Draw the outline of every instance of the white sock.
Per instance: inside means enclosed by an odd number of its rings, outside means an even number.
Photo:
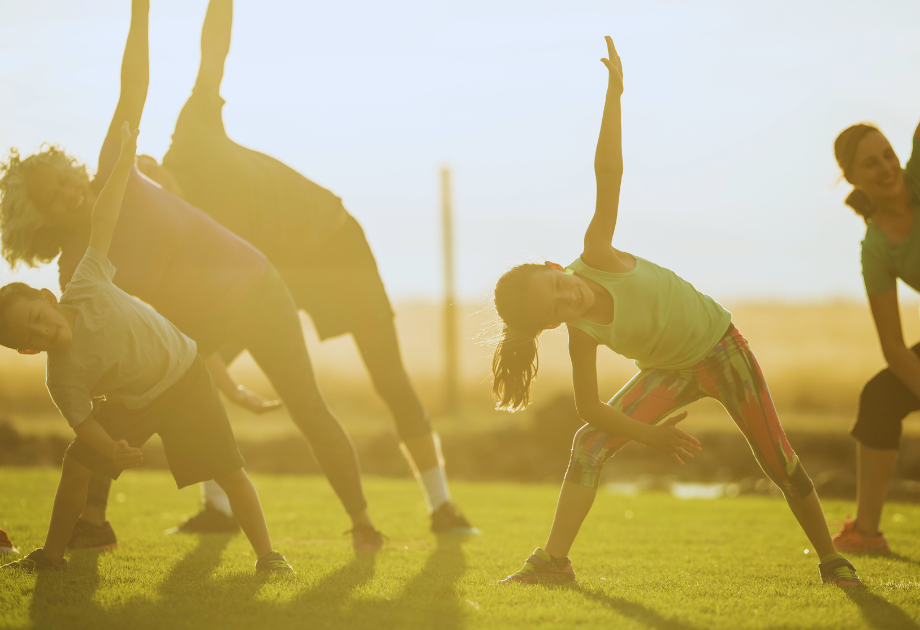
[[[419,474],[419,484],[423,491],[430,512],[434,512],[445,503],[449,502],[451,498],[447,483],[446,476],[443,467],[436,466]]]
[[[228,516],[233,516],[232,511],[228,497],[222,488],[215,482],[215,481],[211,480],[201,484],[203,502]]]

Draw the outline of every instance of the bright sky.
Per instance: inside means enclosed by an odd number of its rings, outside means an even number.
[[[615,245],[669,267],[718,299],[819,299],[862,296],[859,257],[862,222],[841,203],[849,188],[838,181],[831,143],[842,128],[864,119],[880,124],[905,162],[920,115],[920,2],[834,0],[753,2],[470,0],[449,3],[420,0],[310,2],[273,0],[238,0],[223,89],[226,129],[237,142],[279,158],[339,195],[364,227],[393,298],[439,297],[441,271],[437,171],[443,162],[454,168],[459,290],[463,297],[482,298],[506,266],[540,255],[564,263],[576,257],[594,205],[593,156],[606,86],[604,34],[612,34],[624,63],[626,91],[623,98],[625,176]],[[131,9],[129,0],[0,0],[0,151],[14,145],[28,154],[45,141],[58,142],[93,166],[118,95],[118,74]],[[138,150],[161,158],[197,71],[199,35],[207,0],[151,0],[151,82]],[[14,273],[2,266],[0,283],[16,278],[56,288],[54,269]]]

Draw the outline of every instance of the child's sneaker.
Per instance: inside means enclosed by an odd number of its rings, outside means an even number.
[[[351,533],[354,550],[360,552],[369,552],[371,553],[379,551],[383,546],[384,538],[383,534],[371,526],[367,525],[356,525],[354,528],[345,532],[346,534]]]
[[[19,554],[18,550],[14,547],[8,535],[4,530],[0,529],[0,555],[13,554]]]
[[[480,535],[480,531],[471,524],[452,502],[446,502],[431,514],[431,531],[437,535]]]
[[[177,533],[193,534],[198,533],[236,533],[241,530],[234,516],[228,515],[207,503],[200,512],[192,516],[178,526],[167,531],[172,534]]]
[[[296,573],[290,565],[286,561],[283,555],[277,552],[273,551],[260,558],[256,562],[255,567],[257,572],[286,573],[292,574]]]
[[[103,525],[96,525],[80,518],[77,522],[73,530],[68,546],[69,549],[80,549],[103,550],[117,548],[118,544],[114,531],[109,521],[105,521]]]
[[[831,583],[841,587],[859,587],[863,586],[857,574],[854,566],[839,553],[826,556],[819,565],[819,570],[821,577],[823,583]]]
[[[42,548],[37,548],[25,557],[11,563],[4,565],[0,568],[11,570],[19,570],[29,572],[49,570],[52,571],[65,571],[67,564],[66,559],[62,560],[61,564],[57,564],[45,557]]]
[[[564,558],[565,564],[561,569],[551,556],[541,548],[537,548],[519,571],[498,582],[502,584],[514,583],[537,584],[560,584],[575,581],[575,574],[568,558]]]
[[[849,515],[847,515],[840,531],[833,535],[832,539],[838,551],[854,553],[888,553],[890,550],[886,539],[883,533],[879,532],[877,536],[869,536],[860,531],[856,527],[856,522],[850,519]]]

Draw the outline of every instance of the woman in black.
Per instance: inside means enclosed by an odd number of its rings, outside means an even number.
[[[451,502],[438,443],[427,414],[411,384],[401,358],[392,311],[372,253],[358,222],[347,212],[338,197],[273,158],[238,145],[226,136],[222,120],[223,99],[219,95],[232,24],[232,0],[211,0],[202,32],[202,56],[198,77],[191,96],[180,113],[170,148],[160,166],[150,157],[139,160],[139,167],[148,177],[169,188],[260,249],[280,272],[298,307],[310,314],[321,340],[351,332],[377,391],[392,412],[399,432],[428,503],[434,533],[475,531]],[[228,364],[243,350],[237,346],[225,346],[221,353]]]

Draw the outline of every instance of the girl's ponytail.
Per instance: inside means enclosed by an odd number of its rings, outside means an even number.
[[[496,408],[513,412],[524,409],[529,403],[531,387],[538,370],[538,337],[542,330],[534,321],[527,309],[527,292],[530,279],[534,273],[546,271],[547,266],[536,264],[521,264],[507,271],[497,282],[494,293],[495,308],[503,322],[502,334],[494,352],[492,364],[493,381],[492,392],[496,399]]]
[[[493,381],[492,392],[496,399],[496,408],[513,412],[526,408],[530,401],[530,392],[533,380],[537,375],[539,364],[538,353],[538,341],[536,336],[518,334],[504,324],[501,338],[498,342],[494,354],[492,364]]]
[[[839,134],[835,141],[834,146],[835,157],[839,166],[843,172],[844,177],[848,179],[849,172],[853,164],[859,143],[869,132],[875,132],[881,133],[878,128],[871,124],[860,123],[849,127]],[[868,196],[862,191],[854,187],[852,191],[846,198],[845,203],[850,207],[868,223],[874,211]]]

